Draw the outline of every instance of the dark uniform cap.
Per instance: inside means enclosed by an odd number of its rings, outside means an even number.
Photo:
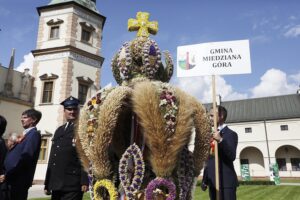
[[[80,101],[76,98],[72,96],[69,97],[62,102],[60,104],[64,106],[64,108],[77,107],[78,107]]]

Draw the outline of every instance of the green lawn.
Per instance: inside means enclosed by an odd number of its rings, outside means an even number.
[[[237,199],[240,200],[300,200],[300,186],[261,186],[255,185],[257,186],[242,186],[238,187],[237,192]],[[198,188],[196,188],[195,196],[194,200],[207,200],[209,199],[208,195],[208,191],[204,192]]]
[[[237,199],[240,200],[300,200],[300,186],[239,186],[237,190]],[[204,192],[198,187],[197,187],[195,192],[195,196],[194,199],[197,200],[207,200],[209,199],[208,195],[208,191]],[[89,200],[89,195],[85,193],[84,200]],[[33,199],[36,200],[47,200],[51,198],[42,198],[40,199]]]

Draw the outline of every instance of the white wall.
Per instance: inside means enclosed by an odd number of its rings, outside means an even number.
[[[239,123],[235,123],[229,124],[229,127],[236,132],[237,132],[239,139],[237,150],[237,158],[234,163],[235,168],[238,175],[240,175],[240,160],[241,152],[246,149],[253,148],[257,149],[261,152],[264,165],[264,169],[259,165],[257,165],[255,158],[261,155],[253,150],[247,154],[250,164],[250,173],[256,176],[268,176],[269,174],[268,170],[269,166],[269,162],[274,163],[276,162],[276,158],[275,154],[277,150],[281,147],[286,145],[290,145],[294,147],[299,150],[296,152],[288,152],[284,155],[287,161],[288,161],[292,155],[296,158],[300,158],[300,137],[299,133],[300,127],[300,119],[298,118],[296,119],[291,119],[277,120],[267,121],[264,125],[264,121],[252,122]],[[300,177],[300,172],[292,171],[290,170],[289,172],[280,172],[280,176],[289,177]],[[288,125],[288,131],[281,131],[280,125]],[[249,128],[252,127],[252,133],[245,133],[245,128]],[[287,162],[287,167],[291,169],[291,164]],[[269,139],[267,143],[266,137]],[[264,129],[266,124],[266,130]]]

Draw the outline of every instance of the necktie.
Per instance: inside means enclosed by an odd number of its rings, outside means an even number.
[[[67,122],[65,126],[65,130],[70,126],[71,122]]]

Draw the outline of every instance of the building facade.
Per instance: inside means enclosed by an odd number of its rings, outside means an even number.
[[[5,67],[0,64],[0,114],[6,117],[8,121],[6,133],[10,133],[14,132],[18,133],[22,133],[23,129],[20,122],[21,115],[22,111],[26,110],[33,107],[33,103],[34,99],[33,97],[34,91],[33,83],[35,78],[29,74],[29,70],[27,69],[22,73],[14,70],[14,63],[15,51],[13,48],[9,66]]]
[[[43,116],[37,127],[41,131],[42,137],[41,151],[34,179],[36,181],[44,181],[51,144],[51,139],[56,129],[65,122],[63,112],[63,108],[60,104],[62,101],[71,95],[79,99],[82,104],[98,90],[100,89],[100,72],[104,59],[101,55],[102,32],[106,18],[100,14],[96,7],[96,0],[53,0],[47,5],[38,7],[39,21],[36,49],[31,51],[34,57],[32,76],[29,76],[30,81],[30,89],[26,94],[22,93],[25,79],[23,75],[29,71],[22,73],[13,70],[13,63],[7,68],[1,66],[0,97],[0,114],[2,114],[8,119],[8,127],[6,134],[17,131],[21,133],[23,130],[19,119],[23,111],[33,107],[42,112]],[[10,123],[14,120],[14,124]]]
[[[300,93],[287,95],[234,101],[222,102],[221,105],[227,108],[228,112],[227,125],[233,130],[238,133],[239,140],[237,150],[237,157],[234,163],[237,173],[240,177],[241,164],[249,164],[250,177],[268,177],[270,174],[269,168],[270,164],[278,164],[280,177],[300,177]]]

